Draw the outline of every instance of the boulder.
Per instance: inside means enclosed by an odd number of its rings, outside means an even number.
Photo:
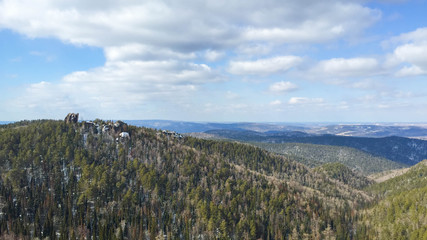
[[[127,124],[122,121],[118,120],[120,121],[115,122],[112,127],[112,128],[114,132],[114,134],[118,134],[122,132],[126,132],[128,129],[128,128]]]
[[[78,122],[79,114],[80,113],[69,113],[65,118],[65,120],[64,118],[65,123],[69,124],[76,123]]]

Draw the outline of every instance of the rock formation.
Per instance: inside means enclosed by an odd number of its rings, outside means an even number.
[[[117,122],[113,124],[112,129],[114,133],[114,134],[118,134],[122,132],[126,132],[128,131],[128,127],[127,124],[122,121],[118,120],[120,121],[117,121]]]
[[[70,124],[79,122],[78,121],[79,113],[69,113],[65,118],[65,120],[64,118],[65,123]]]

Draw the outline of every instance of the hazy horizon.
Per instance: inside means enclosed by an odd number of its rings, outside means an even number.
[[[273,122],[261,121],[257,122],[247,121],[197,121],[177,120],[161,119],[104,119],[98,118],[105,121],[119,121],[130,122],[143,121],[173,122],[180,123],[178,122],[187,123],[191,123],[206,124],[210,123],[215,124],[245,124],[243,123],[252,124],[265,124],[290,125],[288,126],[297,125],[373,125],[396,126],[412,125],[414,126],[427,125],[427,122],[311,122],[307,121],[295,122],[289,122],[285,121],[281,122]],[[47,119],[23,119],[10,121],[6,120],[7,121],[0,121],[0,124],[4,124],[13,123],[21,121],[46,120],[64,120],[62,119],[45,118]],[[93,121],[97,119],[79,119],[79,122],[88,121]]]

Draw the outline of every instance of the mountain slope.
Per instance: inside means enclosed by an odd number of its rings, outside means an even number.
[[[219,138],[226,138],[240,141],[253,142],[276,143],[287,143],[291,142],[296,143],[305,143],[338,146],[342,146],[354,148],[371,154],[375,156],[382,157],[404,165],[413,165],[427,158],[427,141],[422,140],[399,137],[371,138],[361,137],[354,137],[327,135],[313,135],[297,132],[262,133],[250,131],[218,130],[206,131],[206,133]]]
[[[359,229],[360,238],[364,239],[368,236],[375,236],[379,239],[427,239],[427,161],[423,161],[410,169],[404,174],[381,183],[373,185],[367,190],[377,194],[381,200],[370,208],[363,212],[362,217],[361,225]]]
[[[251,144],[253,144],[261,148],[271,152],[295,156],[295,161],[296,160],[311,167],[315,167],[320,166],[326,163],[337,162],[341,163],[353,170],[357,171],[366,176],[375,173],[405,167],[407,165],[400,164],[384,158],[374,156],[363,151],[352,148],[339,146],[331,146],[314,144],[296,143],[280,143],[282,144],[252,142]]]
[[[331,162],[333,163],[328,163],[324,164],[321,166],[314,169],[314,171],[324,172],[327,176],[338,181],[357,189],[361,189],[366,187],[372,184],[373,182],[367,178],[358,174],[354,172],[346,166],[344,164],[336,162]]]
[[[195,237],[244,239],[310,238],[324,238],[329,237],[352,238],[356,211],[371,200],[370,196],[345,184],[338,184],[323,173],[313,171],[287,157],[274,155],[255,147],[236,143],[203,140],[191,138],[182,138],[150,129],[126,126],[129,137],[120,137],[114,123],[99,120],[94,123],[67,124],[56,121],[35,121],[7,127],[0,131],[0,231],[3,238],[63,238],[136,239],[161,237],[190,239]]]

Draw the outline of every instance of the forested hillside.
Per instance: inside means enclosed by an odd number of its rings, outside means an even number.
[[[353,171],[343,164],[338,162],[330,162],[332,163],[327,163],[321,166],[314,169],[314,171],[318,171],[323,172],[329,177],[338,181],[345,184],[357,189],[362,189],[371,185],[373,182],[366,177],[359,174]]]
[[[374,236],[378,239],[427,239],[427,159],[408,170],[409,171],[402,175],[378,184],[373,185],[367,189],[373,193],[378,194],[379,202],[363,212],[363,220],[361,225],[364,233],[366,233],[365,238],[369,236]]]
[[[371,154],[375,156],[388,159],[400,164],[412,166],[427,158],[427,141],[416,139],[412,139],[401,137],[388,137],[380,138],[358,137],[327,135],[314,135],[301,132],[273,132],[261,133],[253,131],[223,130],[212,130],[204,132],[212,137],[224,138],[247,142],[278,143],[304,143],[348,147],[357,149]]]
[[[334,163],[336,162],[341,163],[353,170],[361,173],[366,176],[373,173],[406,167],[407,165],[402,164],[380,157],[376,157],[363,151],[352,148],[339,146],[333,146],[302,143],[270,143],[252,142],[250,143],[271,152],[294,156],[294,159],[310,167],[317,167],[327,163]]]
[[[40,121],[22,122],[4,126],[0,130],[0,238],[16,238],[31,239],[48,237],[52,239],[152,239],[156,238],[179,239],[203,238],[208,239],[290,239],[350,239],[356,237],[357,210],[371,201],[372,197],[345,184],[338,184],[323,172],[311,170],[287,157],[272,154],[255,147],[242,144],[189,138],[149,129],[126,126],[126,134],[116,132],[116,123],[97,121],[93,123],[66,124],[61,121]]]

